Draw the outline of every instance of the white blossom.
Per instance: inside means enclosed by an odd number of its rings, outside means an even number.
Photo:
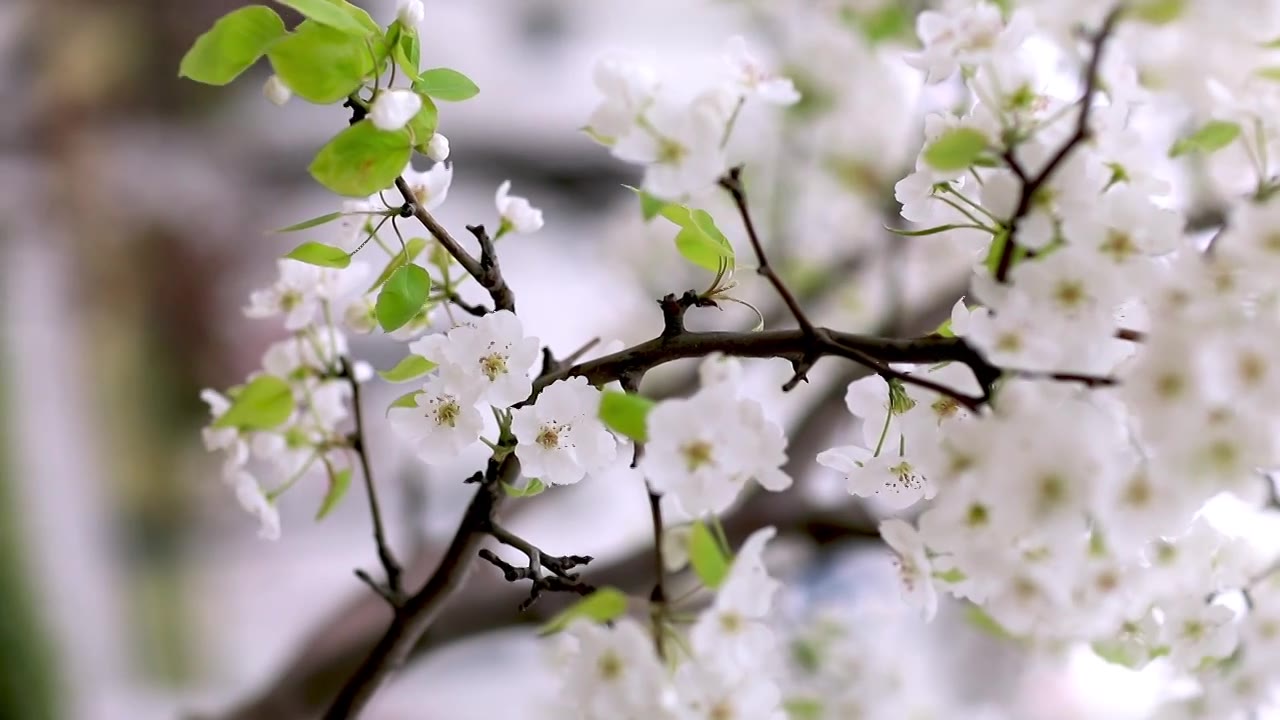
[[[507,180],[500,184],[495,195],[495,203],[501,219],[501,226],[504,230],[508,228],[517,233],[524,234],[536,232],[543,226],[542,210],[532,207],[527,198],[509,195],[511,183]]]
[[[425,10],[423,0],[397,0],[397,20],[405,27],[411,29],[416,29],[423,21],[425,17]]]
[[[428,142],[426,154],[432,161],[439,163],[444,161],[450,156],[450,146],[448,138],[442,133],[436,131]]]
[[[925,620],[931,620],[937,612],[937,597],[932,576],[932,565],[925,546],[915,528],[901,520],[891,519],[880,522],[880,534],[895,554],[904,599],[921,613]]]
[[[387,413],[394,430],[414,448],[420,458],[429,463],[439,463],[452,459],[479,439],[484,428],[483,417],[477,407],[475,397],[458,390],[442,376],[436,375],[425,382],[415,400],[415,407],[392,407]]]
[[[287,103],[292,96],[292,91],[278,75],[271,74],[265,82],[263,88],[263,94],[269,101],[278,106],[282,106]]]
[[[368,114],[371,121],[378,129],[385,131],[399,131],[418,113],[422,106],[422,99],[417,92],[410,90],[382,90],[375,97]]]
[[[600,391],[589,385],[583,377],[556,381],[543,390],[534,404],[515,409],[512,418],[512,429],[518,441],[516,452],[525,475],[538,478],[548,484],[569,484],[578,482],[587,474],[603,468],[615,458],[616,440],[599,419]]]
[[[516,314],[506,310],[500,310],[476,319],[471,323],[455,327],[445,335],[429,335],[409,345],[410,351],[436,363],[447,386],[461,394],[498,407],[507,407],[526,399],[533,389],[529,373],[538,359],[539,343],[537,338],[524,336],[522,325]]]
[[[437,163],[426,171],[416,171],[411,164],[407,166],[401,175],[411,190],[417,203],[428,211],[438,208],[445,200],[451,185],[453,174],[452,165],[447,163]]]
[[[793,104],[799,101],[800,95],[789,78],[775,76],[766,70],[748,50],[745,39],[740,36],[734,36],[729,41],[725,57],[726,62],[731,70],[733,79],[744,96],[757,96],[767,103],[784,106]]]

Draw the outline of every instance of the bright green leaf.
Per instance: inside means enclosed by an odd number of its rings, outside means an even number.
[[[705,523],[699,520],[691,526],[688,548],[690,563],[695,573],[706,587],[713,590],[719,588],[729,574],[731,562],[725,551]]]
[[[232,427],[244,430],[265,430],[279,426],[288,419],[294,408],[294,400],[291,388],[285,380],[271,375],[259,375],[242,388],[235,395],[229,408],[212,425],[217,428]]]
[[[397,269],[414,260],[427,245],[427,239],[420,238],[413,238],[406,242],[404,248],[392,258],[370,287],[370,292],[382,285]]]
[[[317,104],[329,104],[342,100],[361,87],[366,77],[372,74],[375,65],[368,39],[353,36],[308,19],[298,25],[294,32],[287,34],[272,45],[267,54],[275,72],[293,92],[304,99]]]
[[[317,521],[321,520],[329,514],[346,493],[350,485],[352,476],[352,471],[349,467],[333,473],[332,468],[328,468],[330,472],[329,477],[329,487],[315,517]]]
[[[275,233],[285,233],[298,231],[315,227],[322,225],[337,219],[343,216],[343,212],[339,211],[330,213],[313,218],[276,230]]]
[[[1209,122],[1186,138],[1178,139],[1169,150],[1169,157],[1177,157],[1196,152],[1208,154],[1226,147],[1239,137],[1241,130],[1240,125],[1234,122],[1214,120]]]
[[[624,186],[636,193],[639,197],[643,219],[647,222],[662,213],[663,209],[672,203],[655,196],[642,189],[627,185]]]
[[[285,257],[309,264],[323,267],[340,268],[347,268],[351,261],[351,257],[346,251],[334,246],[313,242],[305,242],[292,250]]]
[[[676,235],[675,242],[678,250],[683,257],[698,266],[713,272],[719,272],[722,262],[727,262],[732,258],[732,254],[708,235],[695,228],[684,228]]]
[[[341,195],[362,198],[390,187],[408,163],[412,152],[407,129],[391,132],[379,130],[367,118],[343,130],[321,149],[308,169],[313,178],[330,190]]]
[[[543,635],[555,633],[564,629],[573,621],[580,618],[602,623],[619,618],[626,612],[628,604],[627,596],[616,588],[607,587],[599,589],[575,603],[558,614],[540,628],[539,633]]]
[[[274,0],[278,3],[295,9],[305,17],[325,26],[338,30],[350,35],[363,38],[372,33],[380,32],[380,28],[365,11],[344,0]]]
[[[199,36],[180,62],[179,76],[210,85],[224,85],[232,81],[261,57],[273,43],[286,34],[283,22],[271,8],[257,5],[251,5],[232,12],[219,19],[210,30]]]
[[[411,83],[419,81],[420,43],[417,32],[413,29],[404,29],[397,21],[392,24],[386,41],[391,44],[393,58],[400,69],[409,79]]]
[[[973,165],[987,148],[989,139],[980,131],[970,128],[961,127],[947,130],[924,149],[922,157],[928,165],[939,171],[948,172],[963,170]]]
[[[420,356],[411,354],[403,359],[392,368],[386,371],[379,371],[378,374],[385,380],[392,383],[398,383],[407,382],[426,374],[436,367],[435,363]]]
[[[691,217],[696,227],[720,246],[722,257],[726,260],[729,270],[734,269],[734,251],[732,245],[716,225],[714,220],[708,212],[699,209],[692,211]]]
[[[411,135],[411,140],[414,146],[424,146],[434,134],[438,125],[438,111],[437,107],[430,97],[419,93],[422,103],[421,108],[410,121],[407,126]],[[425,154],[425,147],[422,152]]]
[[[379,323],[385,331],[390,332],[408,323],[425,305],[430,288],[430,277],[426,270],[414,263],[395,270],[382,287],[375,303],[375,313]]]
[[[1186,8],[1186,0],[1144,0],[1129,7],[1134,17],[1144,22],[1155,25],[1164,25],[1172,22],[1182,16]]]
[[[394,408],[417,408],[416,397],[424,391],[420,390],[415,390],[404,394],[395,399],[387,408],[387,412]]]
[[[614,431],[640,442],[647,441],[647,417],[654,405],[653,401],[638,395],[614,391],[607,391],[602,394],[599,415],[606,426]]]
[[[422,72],[419,77],[419,81],[412,84],[415,90],[443,101],[463,101],[475,96],[479,92],[479,88],[468,77],[457,71],[447,68],[434,68]]]
[[[693,225],[691,214],[692,212],[687,206],[675,203],[669,203],[658,209],[658,214],[683,228]]]
[[[531,497],[540,494],[546,490],[546,486],[539,478],[530,478],[524,487],[517,487],[511,484],[504,482],[501,484],[506,495],[510,497]]]
[[[1098,657],[1110,663],[1133,670],[1137,670],[1144,666],[1149,659],[1146,653],[1137,645],[1116,640],[1100,640],[1092,643],[1091,648]]]
[[[820,720],[824,715],[823,703],[815,698],[796,697],[785,700],[783,706],[790,720]]]

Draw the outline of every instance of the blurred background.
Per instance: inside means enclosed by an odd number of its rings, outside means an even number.
[[[376,567],[366,511],[356,492],[330,518],[312,522],[323,484],[299,488],[281,501],[285,536],[276,544],[259,540],[199,442],[208,415],[198,390],[238,383],[283,329],[240,314],[249,290],[274,280],[274,263],[297,240],[268,231],[339,207],[304,171],[314,151],[347,120],[340,108],[268,104],[259,90],[269,71],[263,62],[227,88],[210,88],[177,79],[178,61],[197,35],[241,0],[5,0],[0,12],[0,519],[0,719],[311,718],[387,622],[387,610],[351,573]],[[456,181],[438,216],[447,226],[496,221],[491,193],[506,178],[547,215],[540,234],[503,241],[502,260],[528,329],[563,356],[593,337],[632,344],[661,329],[653,298],[708,282],[678,261],[666,228],[643,225],[633,195],[620,186],[640,179],[579,131],[596,101],[591,62],[606,49],[625,48],[655,63],[666,83],[697,88],[718,73],[725,40],[737,33],[796,81],[806,98],[796,109],[748,113],[736,133],[735,155],[746,162],[775,256],[816,316],[844,328],[907,335],[932,331],[964,290],[969,248],[892,237],[882,227],[899,223],[891,189],[915,160],[923,112],[958,100],[955,87],[925,92],[898,59],[911,42],[915,4],[880,0],[732,2],[728,0],[427,0],[423,64],[459,68],[482,87],[478,98],[441,109],[441,129],[452,141]],[[816,607],[843,614],[874,606],[866,660],[904,670],[884,691],[938,699],[931,718],[977,718],[983,704],[1012,708],[1010,718],[1134,718],[1155,682],[1102,667],[1070,651],[1036,662],[955,607],[928,627],[895,609],[896,589],[873,533],[872,509],[850,506],[808,459],[849,431],[842,399],[850,368],[824,367],[793,396],[780,397],[786,363],[753,363],[745,380],[792,431],[792,473],[803,482],[787,495],[749,498],[725,522],[735,539],[769,522],[783,531],[778,572],[797,587],[783,607],[801,620]],[[527,627],[560,606],[551,598],[524,616],[515,611],[523,593],[481,566],[408,667],[375,701],[369,718],[533,718],[553,692],[550,663]],[[509,524],[550,551],[594,555],[590,578],[639,591],[649,585],[644,490],[605,478],[512,504]],[[426,577],[469,492],[460,482],[481,462],[478,453],[436,469],[421,465],[378,424],[370,441],[395,544],[416,578]],[[372,336],[354,340],[354,355],[386,369],[403,355],[403,345]],[[649,380],[645,392],[658,396],[690,388],[693,367],[675,366]],[[772,325],[786,317],[752,275],[740,289]],[[708,326],[749,328],[755,315],[735,306],[695,318]],[[375,383],[366,395],[378,409],[404,390]],[[384,24],[395,14],[392,0],[358,2]]]

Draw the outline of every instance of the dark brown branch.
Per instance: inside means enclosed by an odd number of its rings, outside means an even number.
[[[1108,14],[1101,27],[1094,36],[1092,53],[1084,73],[1084,90],[1079,102],[1081,106],[1074,132],[1058,149],[1043,168],[1035,176],[1030,176],[1023,167],[1014,157],[1012,149],[1003,154],[1007,165],[1022,182],[1022,188],[1016,209],[1006,224],[1007,237],[999,257],[994,277],[999,282],[1005,282],[1012,265],[1016,243],[1016,232],[1018,224],[1028,214],[1039,191],[1047,183],[1075,149],[1090,137],[1089,122],[1094,96],[1098,88],[1100,66],[1107,41],[1112,34],[1123,9],[1122,5],[1116,7]]]
[[[455,292],[449,292],[443,299],[471,315],[478,317],[483,317],[491,311],[486,307],[482,305],[472,304],[465,301]]]
[[[365,442],[365,424],[363,418],[360,385],[355,378],[348,359],[344,357],[342,361],[342,375],[349,380],[352,390],[352,401],[355,431],[353,446],[359,458],[369,505],[373,534],[379,559],[386,575],[386,588],[380,588],[367,573],[357,570],[356,574],[391,604],[392,608],[398,608],[404,600],[404,590],[402,582],[402,568],[387,540],[378,497]]]
[[[519,475],[519,462],[513,454],[499,462],[491,460],[478,489],[467,508],[456,532],[437,568],[420,590],[408,598],[393,617],[389,626],[351,677],[347,679],[324,716],[326,720],[339,720],[355,717],[391,673],[400,666],[447,602],[464,581],[480,546],[505,495],[501,489],[502,483],[512,483]]]
[[[552,556],[526,540],[495,524],[491,524],[489,533],[502,544],[517,550],[526,556],[529,564],[523,568],[518,568],[506,562],[486,548],[479,551],[479,557],[499,568],[507,582],[531,581],[530,594],[519,606],[519,612],[526,612],[535,604],[544,592],[564,592],[579,595],[586,595],[594,591],[594,587],[580,579],[579,574],[570,570],[586,566],[594,559],[589,556]],[[550,571],[553,575],[544,575],[543,569]]]

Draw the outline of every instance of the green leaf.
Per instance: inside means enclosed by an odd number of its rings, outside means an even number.
[[[285,380],[271,375],[259,375],[239,390],[234,397],[228,410],[213,423],[213,427],[221,428],[232,427],[244,430],[264,430],[277,427],[288,419],[294,408],[294,400],[291,388]]]
[[[343,212],[337,211],[306,220],[299,223],[275,230],[276,233],[286,233],[298,231],[315,227],[328,223],[343,216]]]
[[[692,211],[691,216],[696,227],[719,246],[719,255],[726,260],[729,270],[734,269],[734,251],[732,245],[716,225],[714,220],[710,214],[704,210],[697,209]]]
[[[784,700],[783,707],[790,720],[820,720],[823,716],[824,711],[822,702],[816,698],[797,697]]]
[[[616,619],[626,612],[628,604],[627,596],[616,588],[606,587],[599,589],[575,603],[558,614],[540,628],[539,634],[544,635],[555,633],[564,629],[575,619],[587,619],[602,623]]]
[[[373,291],[383,284],[397,269],[414,260],[427,245],[427,240],[419,237],[407,241],[402,251],[391,258],[389,262],[370,287],[369,292]]]
[[[978,130],[962,127],[947,130],[924,149],[922,157],[928,165],[939,171],[948,172],[963,170],[973,165],[987,148],[989,139]]]
[[[1241,134],[1241,127],[1236,122],[1212,120],[1189,136],[1176,141],[1169,150],[1169,157],[1177,157],[1196,152],[1211,153],[1230,145]]]
[[[379,323],[385,331],[391,332],[409,322],[425,304],[430,288],[430,277],[426,270],[416,264],[410,264],[395,270],[383,286],[375,302],[375,314]]]
[[[438,111],[437,107],[430,97],[418,93],[423,102],[421,108],[409,122],[407,126],[411,135],[411,141],[415,147],[424,146],[434,134],[438,125]],[[425,154],[425,148],[421,151]]]
[[[1254,73],[1257,76],[1263,79],[1271,81],[1280,82],[1280,67],[1274,66],[1270,66],[1257,69]]]
[[[333,473],[332,467],[326,466],[329,471],[329,487],[315,517],[316,521],[322,520],[329,514],[346,493],[350,485],[352,476],[352,471],[349,467]]]
[[[424,391],[420,390],[415,390],[404,394],[395,399],[387,408],[387,412],[394,408],[417,408],[416,397]]]
[[[698,519],[691,527],[688,548],[690,563],[695,573],[706,587],[714,590],[720,587],[728,576],[731,564],[730,558],[705,523]]]
[[[351,257],[346,251],[334,246],[313,242],[305,242],[292,250],[285,257],[309,264],[323,267],[340,268],[347,268],[351,261]]]
[[[994,637],[1001,639],[1017,639],[1013,635],[995,620],[979,606],[974,604],[969,604],[966,609],[964,615],[966,621],[976,628]]]
[[[409,28],[403,28],[397,21],[392,24],[392,30],[389,30],[387,41],[392,45],[392,56],[400,70],[408,77],[411,83],[419,81],[420,53],[420,42],[416,30]]]
[[[547,489],[545,485],[539,478],[530,478],[524,487],[519,488],[509,483],[503,482],[502,485],[505,494],[510,497],[531,497],[540,494]]]
[[[341,195],[362,198],[385,189],[391,185],[408,164],[412,152],[408,131],[403,129],[393,132],[379,130],[367,118],[343,130],[321,149],[308,169],[313,178],[330,190]]]
[[[627,185],[623,185],[634,192],[639,196],[643,219],[647,222],[662,213],[663,209],[672,203],[655,196],[642,189]]]
[[[409,354],[392,368],[386,371],[378,371],[379,376],[388,382],[395,383],[407,382],[426,374],[436,367],[436,363],[417,355]]]
[[[344,0],[274,0],[278,3],[293,8],[305,17],[318,23],[353,36],[364,38],[373,33],[379,33],[382,29],[365,11]]]
[[[684,228],[676,235],[675,242],[678,250],[683,257],[698,266],[713,272],[719,272],[722,260],[729,259],[733,256],[711,238],[696,228]]]
[[[286,34],[283,22],[272,9],[258,5],[251,5],[232,12],[219,19],[210,30],[199,36],[180,62],[179,75],[201,83],[220,86],[232,81],[261,57],[273,43]]]
[[[268,50],[267,55],[275,72],[294,93],[308,101],[319,104],[329,104],[342,100],[361,87],[364,81],[375,70],[368,39],[356,37],[314,21],[305,20],[295,30],[276,41]]]
[[[994,276],[998,268],[999,263],[999,259],[1009,241],[1009,234],[1007,229],[1003,229],[993,237],[986,257],[984,263],[988,271]]]
[[[443,101],[463,101],[475,96],[479,92],[479,88],[468,77],[457,71],[447,68],[433,68],[421,73],[418,81],[413,84],[415,90]]]
[[[1155,25],[1163,25],[1172,22],[1182,16],[1186,7],[1186,0],[1146,0],[1131,6],[1130,11],[1136,18],[1144,22]]]
[[[647,441],[647,416],[655,404],[653,401],[638,395],[615,391],[607,391],[602,394],[599,412],[599,416],[606,426],[614,431],[640,442]]]
[[[1115,640],[1100,640],[1092,643],[1091,648],[1098,657],[1110,663],[1133,670],[1137,670],[1144,666],[1148,661],[1147,653],[1143,652],[1141,648],[1133,644]]]

